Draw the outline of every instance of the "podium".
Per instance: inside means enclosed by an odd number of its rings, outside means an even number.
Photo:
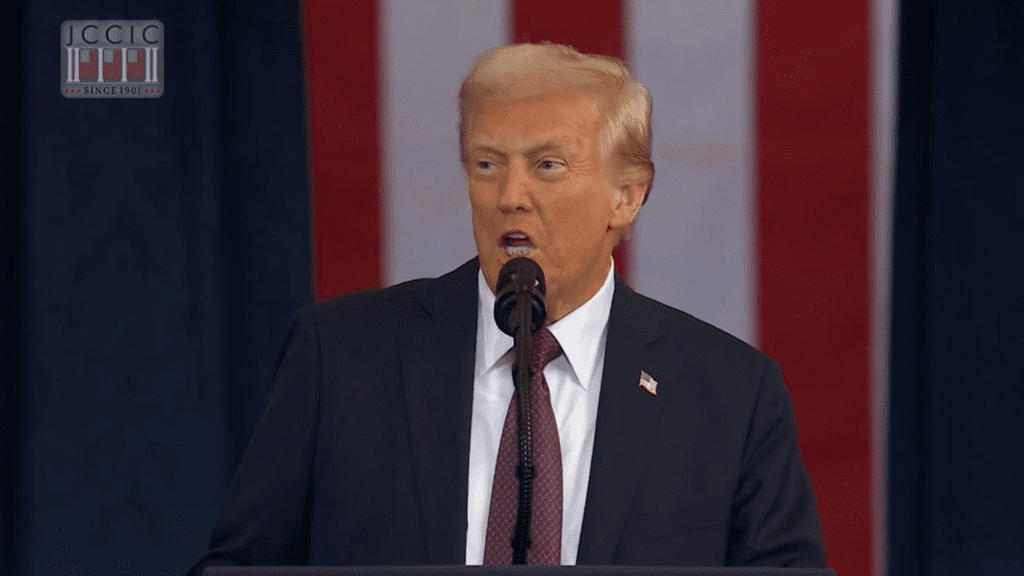
[[[589,566],[461,566],[433,566],[339,567],[317,566],[233,567],[208,567],[202,572],[202,576],[837,576],[833,569],[807,568],[741,567],[667,567]]]

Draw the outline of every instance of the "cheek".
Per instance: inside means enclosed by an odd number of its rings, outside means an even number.
[[[470,185],[468,194],[471,207],[472,217],[475,228],[482,225],[487,229],[493,229],[496,224],[493,213],[494,208],[489,200],[490,197],[485,189],[477,185]]]
[[[587,245],[595,243],[607,230],[610,219],[610,203],[601,196],[603,190],[589,189],[569,197],[552,211],[554,227],[569,244],[576,245]]]
[[[481,241],[488,241],[497,234],[498,226],[497,220],[488,215],[477,212],[474,212],[472,220],[473,222],[474,236]]]

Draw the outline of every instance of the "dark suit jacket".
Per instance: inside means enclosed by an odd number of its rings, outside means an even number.
[[[478,264],[475,259],[439,279],[411,281],[388,289],[355,292],[300,309],[281,348],[263,415],[229,489],[223,511],[213,530],[210,551],[194,569],[207,565],[377,565],[464,564],[465,557],[470,429],[475,357]],[[689,315],[635,293],[616,276],[588,490],[577,564],[826,566],[814,494],[798,452],[793,411],[777,365],[754,348]],[[658,380],[656,397],[638,385],[641,369]]]

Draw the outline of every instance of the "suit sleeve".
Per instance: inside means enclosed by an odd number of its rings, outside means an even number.
[[[742,458],[741,475],[733,503],[732,519],[727,550],[727,564],[734,565],[801,567],[826,567],[825,553],[814,493],[797,445],[797,430],[791,401],[777,365],[770,360],[762,376]]]
[[[320,348],[315,324],[307,308],[296,314],[278,354],[271,385],[260,421],[227,492],[225,503],[212,532],[209,552],[189,571],[188,576],[198,576],[206,566],[287,565],[303,565],[307,563],[311,506],[311,477],[317,427],[320,381]]]

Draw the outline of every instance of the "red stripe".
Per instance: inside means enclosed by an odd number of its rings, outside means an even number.
[[[377,3],[373,0],[352,0],[344,2],[325,0],[303,0],[308,104],[314,286],[316,298],[322,299],[355,289],[378,286],[382,283],[378,110],[378,46]]]
[[[516,43],[548,40],[555,43],[571,45],[581,52],[602,54],[626,59],[625,46],[627,46],[625,12],[622,0],[564,0],[557,2],[546,0],[512,0],[512,36]],[[616,269],[628,282],[631,276],[628,242],[624,241],[613,253]]]
[[[869,8],[867,0],[844,3],[814,0],[760,1],[757,6],[757,73],[758,202],[757,223],[759,230],[758,277],[759,341],[765,352],[781,363],[795,403],[801,434],[801,449],[817,492],[830,565],[840,574],[869,574],[872,568],[870,456],[870,291],[869,248],[870,222],[869,145]]]

